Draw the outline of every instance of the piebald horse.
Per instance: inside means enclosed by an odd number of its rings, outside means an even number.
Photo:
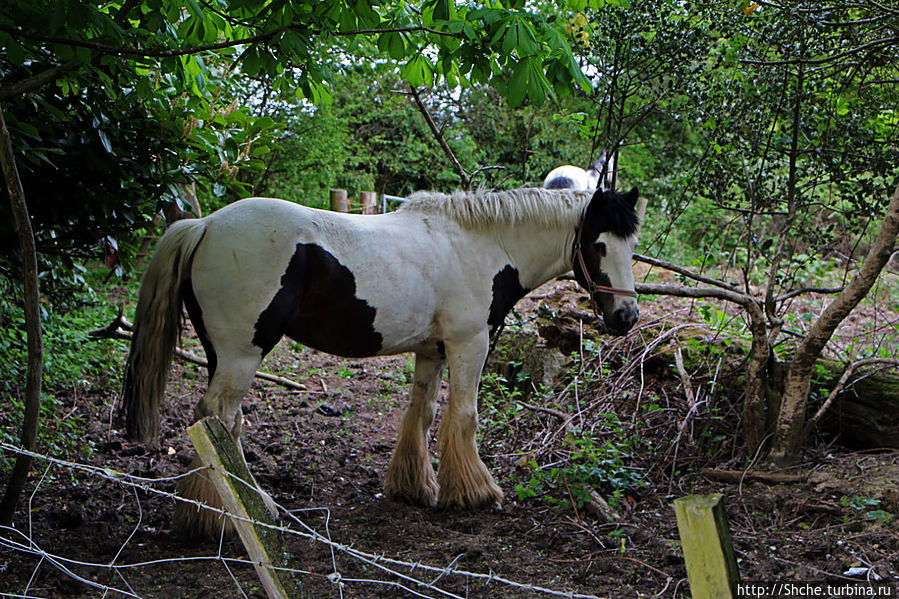
[[[607,158],[607,151],[604,149],[600,157],[585,170],[579,167],[571,165],[564,165],[555,168],[548,173],[543,182],[543,187],[547,189],[567,189],[583,191],[593,191],[597,189],[608,191],[611,187],[611,183],[615,160]]]
[[[504,495],[479,457],[476,442],[478,385],[492,333],[520,298],[545,282],[572,269],[611,332],[624,335],[639,319],[631,264],[639,223],[636,188],[627,194],[599,191],[592,195],[565,190],[521,189],[494,193],[416,193],[398,211],[382,215],[353,215],[317,210],[279,199],[253,198],[238,201],[203,218],[175,222],[161,238],[141,283],[123,392],[126,427],[131,438],[150,444],[158,442],[160,408],[184,305],[209,359],[209,388],[195,409],[195,419],[216,414],[239,442],[242,420],[241,403],[261,362],[283,336],[324,352],[352,358],[414,352],[415,366],[410,403],[401,423],[383,488],[390,497],[415,504],[472,507],[498,504]],[[215,536],[222,526],[217,513],[178,502],[175,524],[190,534]],[[435,476],[428,448],[428,431],[434,419],[442,373],[449,365],[449,400],[439,428],[440,464]],[[221,501],[200,470],[183,480],[180,495],[219,507]]]

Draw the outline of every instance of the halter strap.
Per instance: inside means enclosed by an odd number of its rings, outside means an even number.
[[[600,315],[593,293],[599,292],[636,298],[636,291],[600,285],[597,285],[592,279],[586,266],[582,251],[581,237],[582,227],[579,226],[577,232],[575,243],[573,249],[573,258],[577,259],[587,285],[588,294],[593,312],[595,316],[599,317]]]

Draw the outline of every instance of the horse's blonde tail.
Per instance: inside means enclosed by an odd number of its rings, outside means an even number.
[[[145,443],[157,443],[159,434],[159,408],[165,389],[168,373],[179,332],[182,300],[181,295],[183,281],[189,276],[188,270],[195,250],[205,234],[206,225],[203,219],[187,219],[175,222],[161,238],[149,263],[140,287],[130,351],[125,372],[123,391],[123,405],[127,433],[131,439]]]

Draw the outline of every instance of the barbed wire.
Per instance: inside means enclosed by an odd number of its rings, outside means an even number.
[[[48,464],[29,497],[27,533],[11,527],[0,527],[0,547],[32,556],[38,560],[31,578],[21,594],[0,593],[0,597],[13,597],[27,599],[43,599],[28,594],[40,568],[46,563],[73,579],[103,592],[103,598],[112,594],[140,599],[141,595],[127,582],[126,573],[136,569],[176,562],[216,562],[222,565],[243,597],[247,596],[229,565],[256,565],[251,560],[222,555],[226,521],[231,518],[324,545],[330,550],[331,572],[326,575],[307,570],[282,567],[273,567],[296,575],[328,579],[341,599],[345,586],[353,584],[374,584],[385,585],[424,599],[450,598],[465,599],[469,583],[474,581],[507,586],[531,593],[570,599],[602,599],[596,595],[556,590],[534,584],[518,582],[493,572],[471,572],[455,567],[465,554],[459,554],[443,567],[397,559],[383,554],[370,553],[332,539],[330,529],[331,511],[326,507],[306,508],[299,510],[290,510],[275,504],[287,525],[273,525],[240,517],[225,510],[160,489],[154,485],[172,483],[210,467],[197,468],[175,476],[151,478],[128,474],[111,468],[80,463],[25,450],[0,441],[0,451],[25,455]],[[138,509],[137,522],[108,564],[56,555],[35,542],[32,503],[53,466],[83,473],[130,488]],[[185,503],[220,514],[222,527],[216,554],[204,556],[183,556],[124,563],[119,561],[125,549],[141,528],[144,519],[139,491],[163,497],[170,501]],[[338,553],[382,572],[391,579],[359,578],[342,575],[337,559]],[[122,583],[123,587],[98,582],[99,575],[92,580],[73,570],[75,568],[111,573]],[[324,515],[323,532],[319,532],[300,518],[297,513],[321,511]],[[445,579],[454,576],[465,579],[465,597],[439,585]],[[231,476],[234,480],[257,490],[241,478]]]

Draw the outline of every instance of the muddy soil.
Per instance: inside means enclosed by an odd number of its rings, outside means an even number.
[[[766,581],[899,581],[899,451],[854,452],[840,446],[838,437],[815,438],[790,483],[717,480],[704,469],[742,469],[746,463],[737,439],[739,384],[718,370],[695,368],[694,391],[706,389],[708,404],[689,418],[682,378],[668,365],[654,361],[651,340],[674,314],[695,318],[690,304],[666,298],[641,304],[643,329],[624,339],[592,335],[588,316],[569,282],[538,290],[517,312],[507,336],[537,329],[535,315],[583,314],[589,354],[603,357],[589,367],[572,365],[580,352],[557,356],[547,378],[557,386],[537,393],[497,380],[505,365],[492,365],[493,378],[482,389],[481,455],[507,496],[502,509],[469,512],[407,506],[384,497],[380,491],[412,375],[410,356],[347,361],[283,341],[264,365],[268,371],[305,383],[307,391],[293,391],[257,380],[244,404],[244,440],[247,460],[258,481],[288,513],[281,518],[296,574],[307,597],[552,597],[534,587],[552,590],[557,596],[638,597],[690,597],[672,504],[675,498],[693,493],[723,493],[742,579]],[[240,541],[186,542],[172,528],[174,477],[184,472],[193,454],[185,433],[195,403],[205,388],[205,369],[179,360],[172,369],[158,449],[129,443],[111,411],[116,401],[116,389],[94,388],[64,393],[59,418],[83,417],[88,431],[78,450],[65,457],[99,472],[37,460],[13,530],[3,530],[0,551],[0,595],[39,597],[265,597]],[[593,445],[628,448],[623,458],[610,460],[609,469],[631,473],[630,484],[598,483],[591,495],[610,499],[619,518],[608,522],[593,501],[581,501],[564,476],[551,480],[534,473],[566,468],[578,459],[573,439],[589,429]],[[337,549],[300,535],[310,529],[337,544]],[[115,472],[150,479],[131,485]],[[531,368],[513,361],[514,376]],[[371,557],[362,559],[345,551],[346,546]]]

